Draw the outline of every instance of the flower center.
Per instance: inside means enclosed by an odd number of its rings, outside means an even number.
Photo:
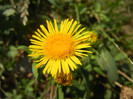
[[[45,48],[45,55],[50,56],[48,57],[56,59],[61,58],[65,58],[72,55],[73,53],[74,55],[74,44],[73,40],[69,35],[65,34],[55,34],[51,36],[46,39]]]

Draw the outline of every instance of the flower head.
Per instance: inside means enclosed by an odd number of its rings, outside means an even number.
[[[71,86],[72,84],[73,77],[72,73],[66,74],[65,75],[62,71],[61,73],[58,73],[57,76],[56,74],[54,78],[57,83],[64,85],[64,86],[69,85]]]
[[[44,75],[46,72],[52,74],[52,76],[54,76],[62,72],[65,74],[69,74],[71,69],[72,71],[77,68],[76,64],[82,65],[79,59],[77,58],[80,57],[87,56],[87,53],[91,53],[91,51],[88,51],[85,49],[91,47],[89,42],[86,42],[90,36],[88,31],[86,32],[84,32],[85,28],[79,29],[82,26],[76,22],[78,21],[75,21],[67,19],[63,21],[61,21],[60,29],[58,29],[57,23],[55,19],[54,22],[54,27],[51,21],[46,21],[47,23],[47,30],[43,25],[39,25],[41,29],[37,29],[37,32],[35,32],[35,35],[31,36],[34,38],[30,39],[32,45],[29,46],[29,49],[34,52],[28,56],[36,57],[34,56],[40,56],[40,59],[34,62],[38,62],[38,64],[36,66],[36,68],[38,68],[45,65],[45,66],[43,70]]]
[[[92,31],[90,31],[89,36],[90,34],[89,40],[91,43],[95,43],[97,41],[97,37],[96,33],[95,33]]]

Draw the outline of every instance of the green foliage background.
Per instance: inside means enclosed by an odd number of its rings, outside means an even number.
[[[116,81],[125,86],[131,87],[133,83],[133,61],[132,63],[133,55],[133,5],[133,0],[0,0],[0,99],[44,99],[55,99],[59,98],[74,99],[118,99],[121,91],[120,87],[115,85]],[[39,70],[33,69],[35,65],[32,61],[27,55],[29,53],[28,46],[30,44],[29,40],[41,23],[46,26],[46,20],[50,20],[57,19],[58,22],[67,18],[74,19],[90,30],[94,30],[98,35],[98,41],[94,44],[92,49],[93,53],[88,56],[82,59],[83,66],[78,66],[78,69],[73,72],[74,76],[73,85],[71,86],[65,86],[61,88],[57,89],[57,85],[58,86],[52,78],[48,75],[42,75],[42,69],[40,68]],[[118,71],[120,71],[129,76],[132,80],[128,80]]]

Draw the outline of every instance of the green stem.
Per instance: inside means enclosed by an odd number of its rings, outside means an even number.
[[[99,52],[93,48],[93,51],[99,56],[100,56]]]
[[[90,95],[89,80],[86,74],[88,73],[84,70],[85,69],[79,68],[80,71],[82,75],[85,80],[86,88],[86,99],[89,99]]]
[[[126,53],[120,49],[120,48],[112,39],[111,37],[110,39],[110,36],[102,30],[102,31],[104,34],[114,45],[125,57],[129,62],[129,63],[133,64],[132,60],[129,58],[128,57]]]
[[[78,7],[75,3],[75,10],[77,19],[80,24],[80,17],[78,9]]]
[[[56,99],[64,99],[64,94],[62,90],[62,86],[58,84],[57,86]]]

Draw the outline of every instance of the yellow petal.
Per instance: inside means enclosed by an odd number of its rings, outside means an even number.
[[[72,70],[73,72],[75,67],[76,70],[78,68],[76,66],[70,58],[67,58],[67,61],[69,65]]]
[[[37,32],[34,33],[39,37],[41,37],[41,35]],[[39,30],[38,28],[37,30]]]
[[[60,60],[55,60],[54,64],[53,62],[53,67],[51,71],[51,73],[53,76],[57,74],[58,71],[58,73],[61,72],[61,67]]]
[[[50,59],[48,64],[46,64],[50,66],[49,67],[47,73],[51,73],[50,72],[52,69],[54,60],[52,59]]]
[[[63,33],[67,33],[66,30],[69,18],[68,20],[67,18],[64,22],[64,24],[61,31]]]
[[[85,30],[87,28],[82,28],[81,30],[76,33],[75,33],[74,37],[78,36],[81,32]]]
[[[31,43],[42,44],[44,43],[42,42],[37,40],[31,39],[30,38]]]
[[[70,34],[72,35],[76,32],[81,25],[81,24],[76,27],[76,29]]]
[[[77,39],[77,42],[81,42],[89,39],[90,36],[89,35],[85,35]]]
[[[72,25],[73,19],[72,20],[67,23],[69,24],[67,24],[65,29],[65,33],[67,33],[71,25]]]
[[[38,49],[30,48],[28,49],[32,51],[43,52],[43,50],[42,49]]]
[[[75,56],[71,56],[70,58],[77,64],[82,65],[82,64],[79,59]]]
[[[68,33],[69,34],[71,34],[77,24],[77,21],[75,21],[72,26]]]
[[[45,65],[48,60],[48,58],[44,58],[44,60],[38,63],[35,67],[35,68],[39,68],[40,66]]]
[[[58,28],[56,20],[54,18],[54,22],[55,30],[58,34]]]
[[[40,25],[40,27],[44,33],[48,36],[49,34],[46,28],[42,25]]]
[[[46,72],[47,71],[48,74],[51,70],[52,63],[53,61],[51,62],[51,60],[48,61],[47,65],[45,66],[45,68],[43,69],[43,74],[45,74]],[[47,71],[48,70],[48,71]]]
[[[78,57],[89,56],[87,54],[79,53],[80,52],[75,52],[75,55],[80,56]]]
[[[60,27],[60,32],[62,32],[64,25],[65,21],[62,21]]]
[[[76,49],[79,49],[91,47],[90,44],[91,43],[86,43],[84,44],[80,44],[76,46]]]
[[[55,30],[51,21],[50,22],[50,26],[53,33],[54,35],[55,31]]]
[[[34,35],[32,37],[40,41],[43,41],[45,39]]]
[[[61,63],[62,69],[65,75],[67,73],[66,68],[66,66],[64,64],[64,60],[61,60]]]
[[[46,37],[38,28],[37,30],[45,39]]]
[[[36,49],[42,49],[42,47],[40,46],[34,45],[30,45],[29,48],[33,49],[31,48]]]
[[[62,60],[62,68],[64,68],[65,66],[66,70],[66,74],[70,73],[69,67],[67,61],[66,60]]]
[[[81,50],[77,50],[75,51],[82,52],[93,53],[91,51]]]
[[[35,62],[39,62],[45,59],[45,57],[42,58],[38,60],[32,61]]]
[[[43,54],[41,53],[34,53],[32,54],[27,55],[29,56],[39,56]]]

